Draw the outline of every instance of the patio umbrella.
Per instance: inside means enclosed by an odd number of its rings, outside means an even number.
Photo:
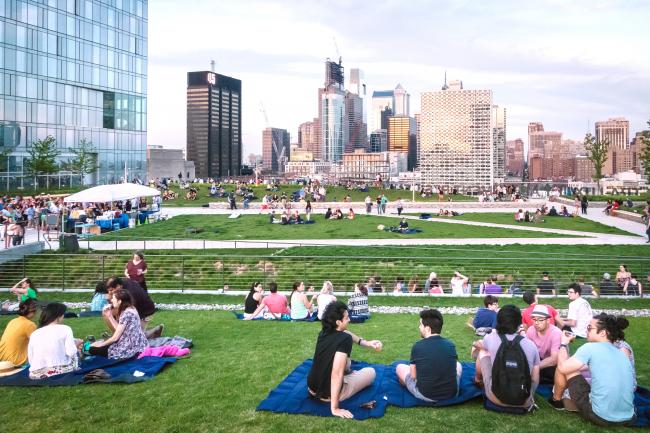
[[[160,191],[154,188],[132,183],[121,183],[117,184],[101,185],[84,190],[64,198],[64,202],[68,203],[75,202],[97,202],[102,203],[120,201],[130,199],[137,197],[146,197],[160,195]]]

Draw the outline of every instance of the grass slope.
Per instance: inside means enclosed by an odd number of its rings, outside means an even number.
[[[525,227],[536,227],[550,229],[558,229],[621,235],[630,235],[632,234],[620,229],[579,217],[564,218],[562,217],[544,217],[543,221],[538,223],[519,223],[514,221],[514,213],[477,213],[469,212],[457,217],[452,217],[456,220],[501,224],[514,225]],[[446,217],[434,217],[437,218],[448,218]]]
[[[243,215],[236,219],[229,219],[227,215],[180,215],[165,221],[107,233],[92,239],[99,240],[186,239],[227,240],[294,240],[307,239],[311,240],[324,239],[410,239],[415,238],[436,239],[447,238],[451,239],[464,238],[526,238],[567,237],[562,235],[520,230],[420,221],[409,221],[409,227],[423,230],[419,234],[407,235],[378,230],[378,225],[397,226],[399,222],[398,218],[374,216],[358,216],[353,220],[326,220],[323,215],[313,215],[314,224],[290,225],[270,224],[268,215]],[[199,233],[189,232],[188,228],[199,229]]]
[[[277,323],[236,321],[230,312],[159,312],[153,321],[166,323],[166,333],[192,337],[195,344],[191,358],[178,361],[149,382],[130,385],[81,385],[73,387],[29,388],[4,388],[0,423],[3,431],[69,433],[102,432],[166,432],[284,432],[298,429],[305,433],[329,431],[343,433],[377,431],[393,432],[412,431],[427,431],[458,432],[496,431],[500,432],[543,431],[601,432],[608,430],[590,425],[575,414],[556,411],[538,397],[539,411],[527,416],[502,415],[484,411],[480,400],[447,408],[421,408],[405,409],[389,407],[384,418],[361,421],[256,412],[254,407],[290,372],[305,359],[312,357],[319,323]],[[384,344],[383,352],[376,353],[354,346],[352,359],[385,364],[408,358],[412,344],[419,339],[416,315],[377,315],[363,325],[352,325],[350,329],[365,338],[380,338]],[[650,320],[633,318],[625,336],[635,351],[639,383],[646,386],[650,380],[650,347],[644,341],[650,329]],[[464,325],[468,316],[446,316],[443,334],[454,341],[461,360],[469,360],[469,348],[474,336]],[[65,320],[73,329],[75,336],[98,335],[104,330],[98,318]],[[0,316],[0,328],[4,328],[9,318]]]

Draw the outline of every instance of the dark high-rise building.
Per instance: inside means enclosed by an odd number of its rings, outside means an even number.
[[[285,172],[285,163],[289,161],[290,155],[290,135],[287,130],[277,128],[267,127],[263,132],[263,170],[267,172],[276,174]]]
[[[219,178],[239,175],[242,162],[241,107],[241,80],[236,79],[209,71],[188,72],[187,91],[187,159],[195,162],[196,177],[205,178]]]

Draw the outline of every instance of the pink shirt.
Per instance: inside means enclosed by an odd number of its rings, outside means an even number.
[[[557,352],[561,343],[561,330],[554,325],[549,325],[545,334],[540,336],[534,326],[529,327],[526,333],[526,337],[534,343],[538,350],[540,359],[548,358],[553,352]]]
[[[289,314],[290,312],[288,308],[287,300],[285,296],[276,292],[271,294],[267,296],[262,300],[262,304],[268,307],[269,313],[280,314]]]

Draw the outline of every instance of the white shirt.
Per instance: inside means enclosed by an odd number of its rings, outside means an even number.
[[[452,295],[457,296],[464,296],[465,294],[463,288],[464,284],[464,280],[461,278],[452,278],[450,283],[452,291]]]
[[[575,335],[585,338],[587,337],[587,327],[592,319],[593,315],[590,305],[584,298],[580,297],[571,302],[569,306],[567,318],[571,320],[576,320],[576,326],[571,328]]]
[[[42,368],[69,365],[73,360],[77,353],[77,348],[74,341],[72,329],[68,326],[59,324],[52,324],[38,329],[31,334],[28,346],[28,359],[30,366],[30,371],[35,371]]]
[[[319,294],[317,298],[318,312],[317,311],[318,319],[322,320],[323,315],[327,306],[336,299],[335,298],[334,296],[330,294]]]

